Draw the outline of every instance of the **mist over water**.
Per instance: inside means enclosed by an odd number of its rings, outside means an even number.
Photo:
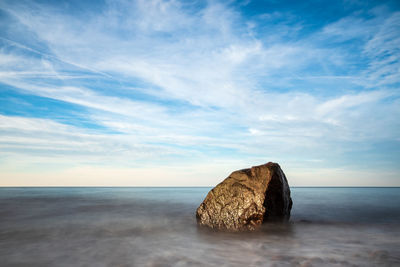
[[[252,233],[228,233],[214,232],[196,227],[195,210],[211,188],[1,188],[0,193],[0,251],[1,265],[6,266],[189,266],[362,266],[399,266],[400,260],[400,188],[292,188],[293,208],[290,222],[285,224],[264,224],[260,230]]]

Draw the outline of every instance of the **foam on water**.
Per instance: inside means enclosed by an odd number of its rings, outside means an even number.
[[[296,266],[399,266],[400,259],[400,188],[291,188],[294,204],[290,224],[265,224],[260,230],[253,233],[219,233],[197,228],[194,213],[210,188],[2,188],[0,192],[0,257],[4,266],[202,266]]]

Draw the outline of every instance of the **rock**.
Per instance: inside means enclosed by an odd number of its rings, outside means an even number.
[[[267,220],[277,220],[288,221],[292,205],[292,200],[290,196],[290,189],[285,175],[278,164],[270,162],[266,164],[246,169],[236,171],[210,191],[196,211],[196,217],[199,225],[206,226],[215,229],[232,231],[251,230],[255,229]]]

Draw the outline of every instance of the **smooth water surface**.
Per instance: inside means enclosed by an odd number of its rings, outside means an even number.
[[[252,233],[221,233],[209,231],[196,227],[195,210],[211,188],[0,188],[0,266],[274,266],[400,266],[400,188],[292,188],[293,207],[291,221],[286,224],[264,224],[260,230]]]

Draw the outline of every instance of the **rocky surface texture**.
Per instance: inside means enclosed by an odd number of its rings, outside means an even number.
[[[254,230],[266,220],[289,220],[292,203],[290,195],[290,189],[285,175],[278,164],[270,162],[269,163],[247,169],[236,171],[210,191],[204,200],[198,208],[196,214],[197,221],[199,225],[207,226],[214,229],[233,231],[250,230]]]

